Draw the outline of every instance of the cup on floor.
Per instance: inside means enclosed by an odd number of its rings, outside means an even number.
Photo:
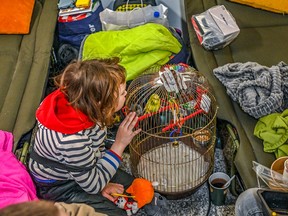
[[[229,189],[230,183],[228,185],[224,185],[230,180],[230,178],[226,173],[220,172],[215,172],[208,178],[209,184],[210,198],[212,203],[217,206],[220,206],[225,204],[226,195],[227,195]]]

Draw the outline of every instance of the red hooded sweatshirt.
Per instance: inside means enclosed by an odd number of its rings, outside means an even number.
[[[85,129],[92,127],[94,123],[90,121],[88,117],[80,111],[73,108],[69,103],[65,94],[58,89],[47,96],[40,105],[36,112],[36,117],[38,121],[48,129],[52,130],[66,134],[73,134]]]

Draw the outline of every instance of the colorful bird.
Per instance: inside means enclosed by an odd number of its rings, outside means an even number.
[[[161,103],[160,98],[158,94],[155,93],[151,95],[146,104],[144,109],[145,111],[145,113],[151,113],[156,112],[160,109]]]
[[[114,118],[114,122],[115,124],[120,123],[121,119],[120,115],[116,114]]]
[[[170,98],[168,101],[170,107],[173,113],[175,112],[177,116],[179,113],[179,106],[175,98]]]

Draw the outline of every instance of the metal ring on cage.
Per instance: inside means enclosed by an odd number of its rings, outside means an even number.
[[[180,129],[173,129],[175,130],[171,131],[169,135],[171,141],[173,139],[172,136],[175,132],[179,131],[179,135],[182,136],[183,134],[182,135],[182,130]]]

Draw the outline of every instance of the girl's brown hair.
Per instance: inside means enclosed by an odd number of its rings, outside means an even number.
[[[6,207],[0,210],[0,216],[56,216],[60,215],[60,211],[56,206],[55,207],[53,202],[41,200],[42,201],[33,201],[21,203],[14,204]]]
[[[79,110],[88,116],[91,121],[98,124],[102,127],[111,125],[114,119],[113,117],[118,101],[120,84],[125,84],[126,74],[125,68],[119,65],[119,58],[112,58],[110,59],[97,59],[81,61],[73,61],[66,67],[62,73],[54,78],[55,85],[66,95],[69,102],[76,110]]]

